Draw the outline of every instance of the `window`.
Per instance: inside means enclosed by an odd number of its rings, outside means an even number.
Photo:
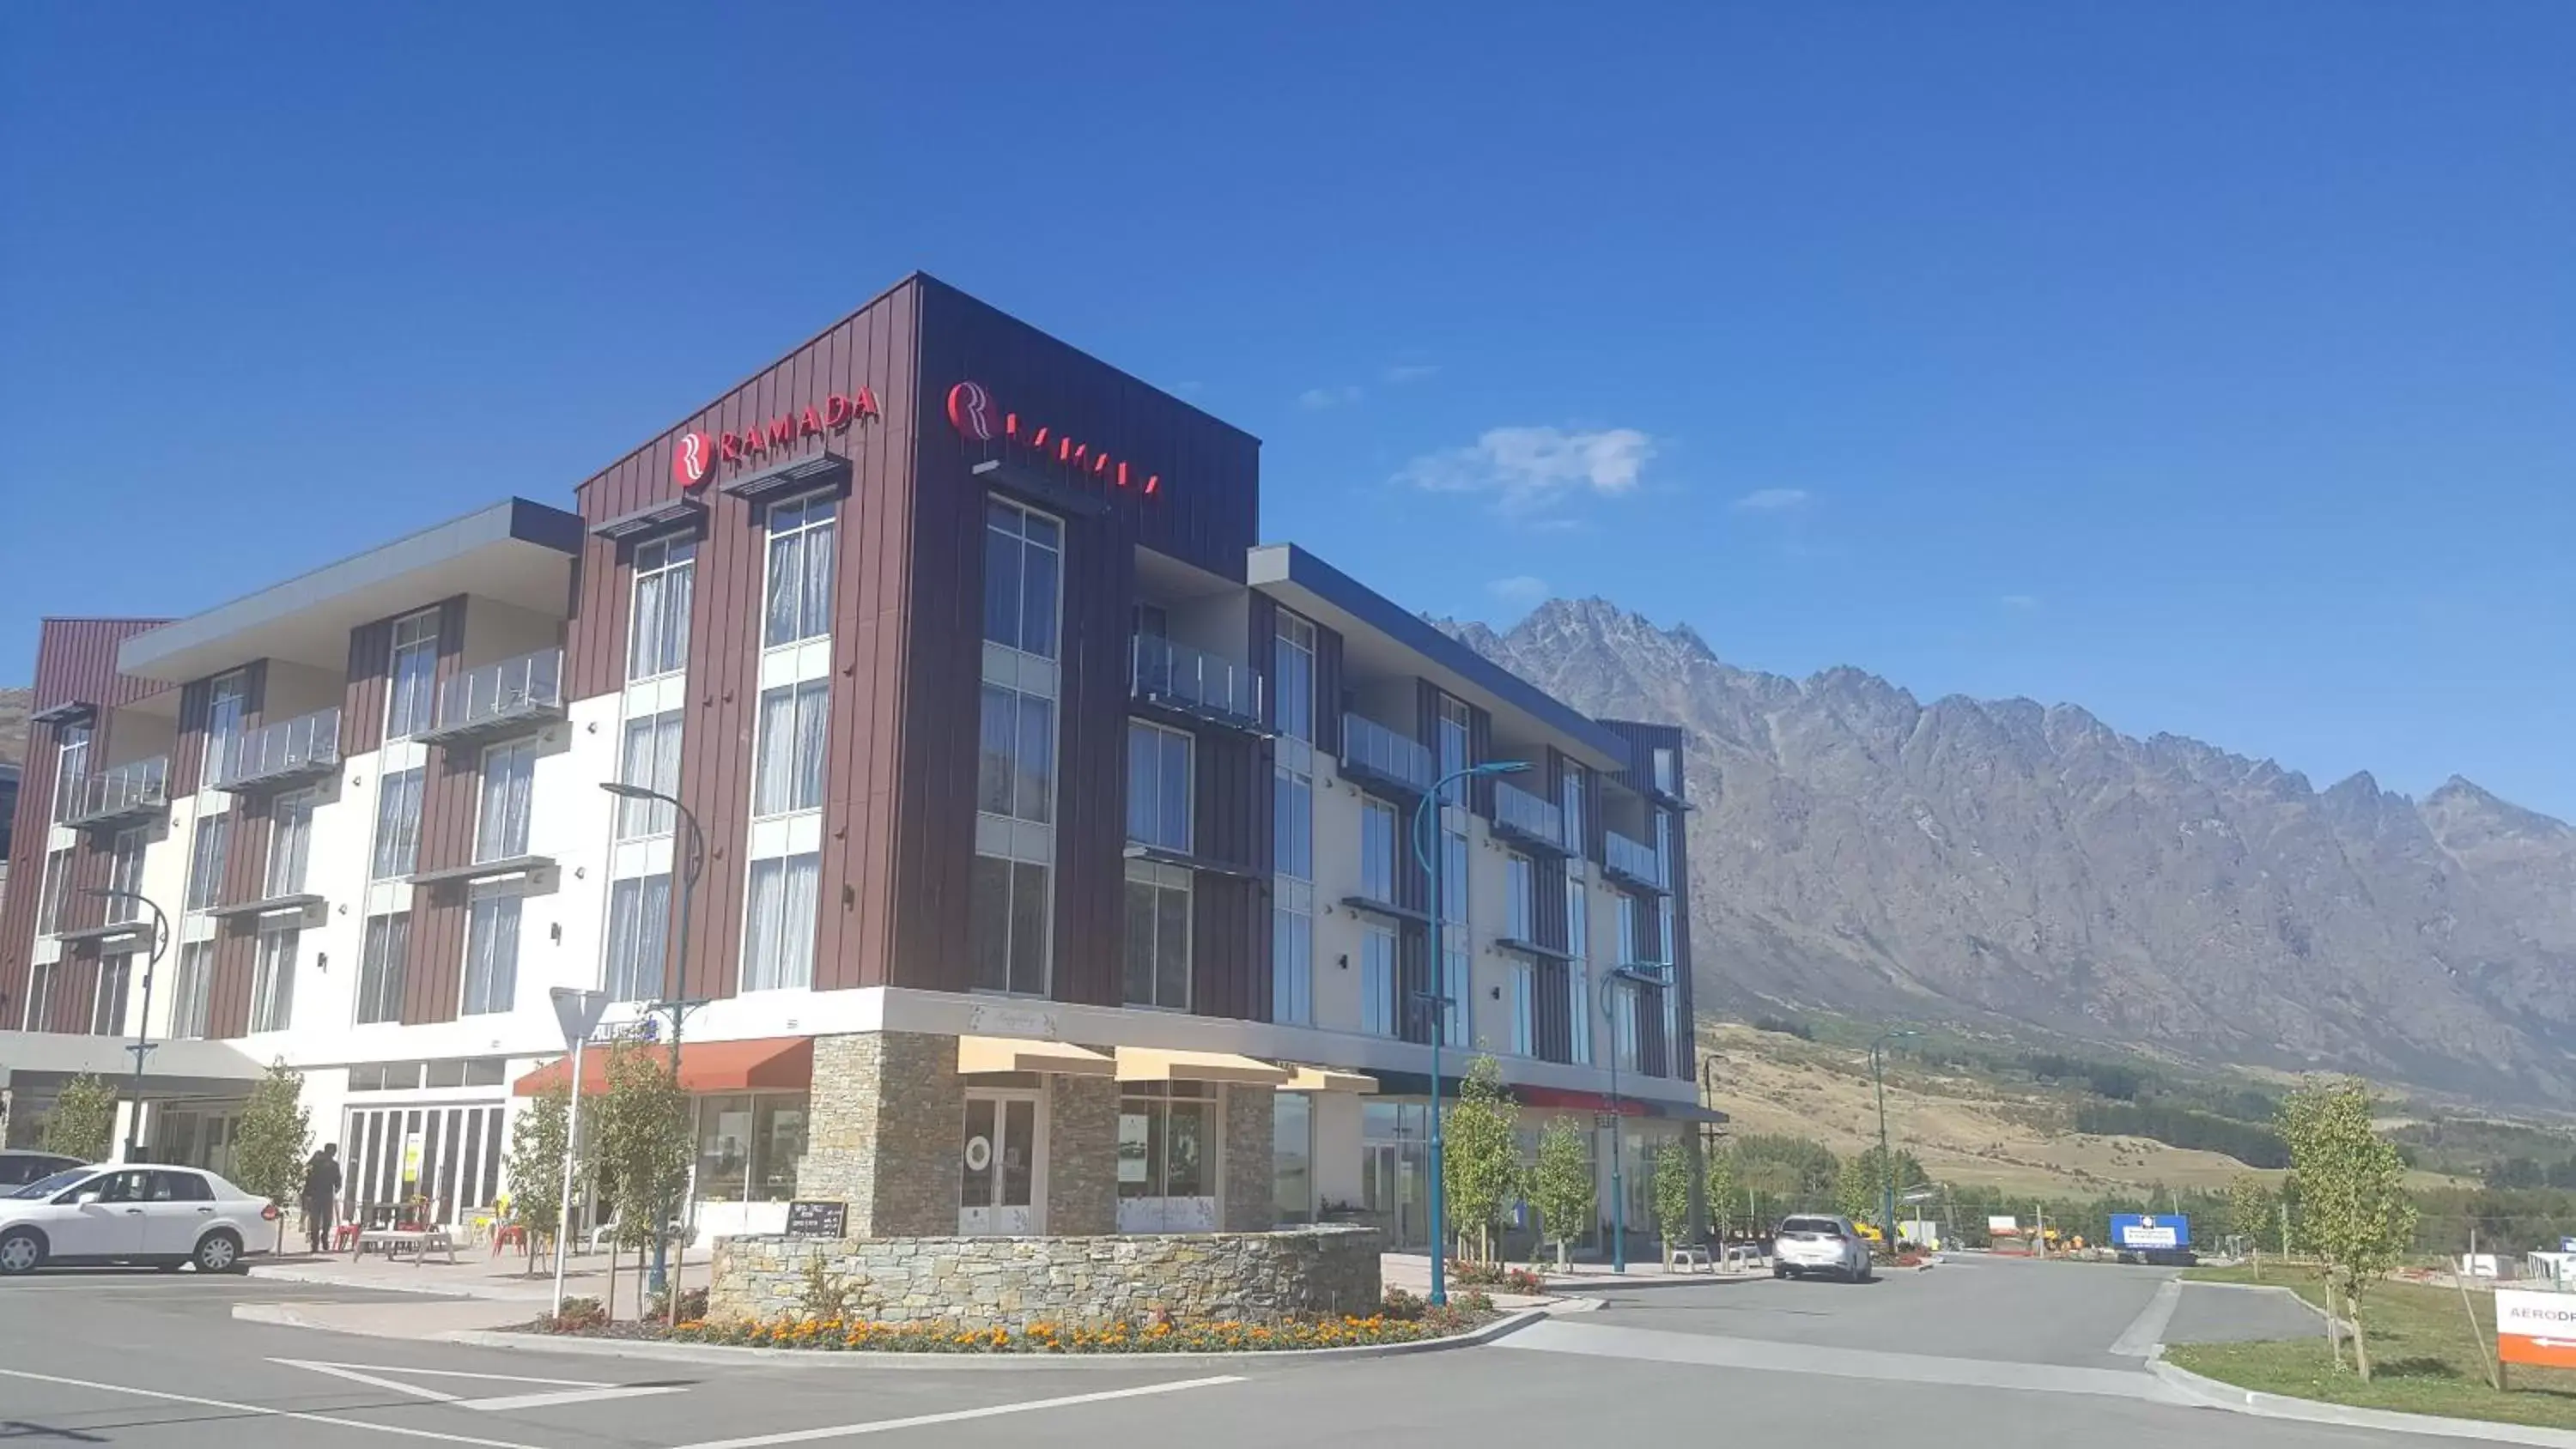
[[[1372,926],[1364,930],[1361,943],[1362,1030],[1371,1034],[1388,1037],[1398,1035],[1397,994],[1397,939],[1393,932],[1380,927]]]
[[[1535,1023],[1537,988],[1535,963],[1522,959],[1513,964],[1511,1036],[1510,1052],[1525,1056],[1534,1055],[1536,1050]]]
[[[985,566],[984,639],[1048,660],[1057,656],[1058,598],[1061,570],[1062,527],[1055,519],[997,498],[988,499]]]
[[[369,918],[366,924],[356,1005],[356,1021],[361,1024],[396,1022],[400,1019],[406,979],[409,938],[409,913],[403,912]]]
[[[1127,1004],[1186,1010],[1189,1004],[1191,920],[1191,876],[1186,869],[1137,861],[1128,863],[1125,887],[1124,999]]]
[[[1392,805],[1372,797],[1363,799],[1360,859],[1360,891],[1371,900],[1392,903],[1395,898],[1395,870],[1397,831],[1397,814]]]
[[[112,924],[138,920],[143,908],[142,903],[132,897],[141,890],[144,859],[149,837],[147,829],[138,827],[119,831],[112,846],[108,889],[127,894],[109,897],[105,903],[105,919]]]
[[[770,1092],[711,1095],[698,1099],[696,1189],[700,1199],[720,1201],[786,1201],[794,1196],[796,1161],[805,1153],[806,1094]]]
[[[192,839],[191,854],[185,897],[185,910],[206,911],[218,904],[228,852],[231,815],[227,812],[201,816],[196,823]]]
[[[1464,702],[1443,695],[1440,699],[1437,738],[1437,766],[1443,776],[1467,768],[1470,762],[1470,710]],[[1451,780],[1443,796],[1444,804],[1464,804],[1465,779]]]
[[[1585,807],[1588,772],[1581,766],[1569,763],[1564,766],[1560,791],[1560,804],[1563,829],[1562,839],[1571,855],[1581,858],[1587,850]]]
[[[1458,831],[1445,831],[1442,835],[1442,870],[1439,884],[1440,904],[1439,915],[1445,924],[1464,928],[1468,921],[1470,856],[1467,835]],[[1465,934],[1460,930],[1449,934]]]
[[[1659,810],[1654,812],[1653,825],[1656,879],[1658,885],[1669,886],[1671,866],[1671,817],[1670,812]]]
[[[1316,633],[1313,623],[1283,610],[1276,615],[1273,679],[1276,727],[1282,736],[1310,742],[1314,737]]]
[[[280,797],[273,805],[265,896],[271,899],[303,893],[307,877],[312,831],[317,797],[308,791]]]
[[[30,969],[26,1004],[22,1025],[28,1031],[51,1030],[53,997],[65,963],[59,961],[35,964]]]
[[[212,941],[198,941],[182,944],[174,974],[172,1014],[169,1035],[175,1038],[201,1038],[207,1035],[210,1020]]]
[[[203,774],[210,779],[224,779],[234,761],[236,744],[241,734],[247,705],[248,683],[246,672],[235,671],[216,678],[210,687],[203,756],[206,765]]]
[[[1192,736],[1138,720],[1129,721],[1127,834],[1130,840],[1187,854],[1191,847],[1192,763]]]
[[[1282,766],[1275,771],[1274,868],[1278,874],[1302,880],[1313,879],[1313,852],[1314,788],[1311,776]]]
[[[133,957],[129,952],[104,957],[99,966],[89,1029],[91,1035],[116,1036],[122,1033],[125,1005],[130,984]]]
[[[286,1030],[290,1024],[299,931],[292,929],[262,931],[259,937],[257,958],[252,984],[249,1029],[253,1033]]]
[[[510,893],[473,899],[468,906],[466,955],[460,1015],[507,1013],[514,1004],[522,900]]]
[[[1535,881],[1533,864],[1529,856],[1515,852],[1507,855],[1505,937],[1522,941],[1535,941],[1534,922]]]
[[[609,907],[604,988],[614,1001],[649,1001],[661,998],[666,990],[667,953],[671,880],[668,874],[621,878],[612,883]],[[763,860],[753,867],[756,880],[761,867],[777,863]]]
[[[1457,1046],[1473,1043],[1472,961],[1471,950],[1462,930],[1443,931],[1443,952],[1442,993],[1446,999],[1443,1015],[1443,1042]]]
[[[1276,1222],[1283,1225],[1307,1223],[1313,1219],[1315,1204],[1314,1188],[1312,1103],[1304,1092],[1274,1091],[1273,1096],[1274,1197]]]
[[[985,813],[1044,823],[1051,820],[1055,733],[1053,700],[988,682],[983,685],[978,773],[978,809]]]
[[[380,776],[371,871],[372,880],[393,879],[411,875],[416,865],[425,770],[414,768]]]
[[[67,848],[47,854],[40,896],[38,933],[44,935],[59,934],[63,927],[64,908],[69,894],[74,852]]]
[[[437,650],[437,610],[429,610],[397,620],[393,627],[385,735],[387,742],[407,738],[431,726]]]
[[[975,964],[977,989],[1043,996],[1048,990],[1048,951],[1051,869],[1045,865],[978,855],[974,858],[970,883],[970,952]]]
[[[1592,1001],[1588,962],[1588,897],[1586,884],[1578,878],[1566,882],[1567,948],[1572,958],[1568,968],[1572,1063],[1589,1066],[1592,1056],[1593,1013],[1596,1009]]]
[[[1635,982],[1621,982],[1613,997],[1614,1042],[1619,1068],[1633,1072],[1639,1068],[1641,1060],[1637,990]]]
[[[1663,1035],[1669,1071],[1678,1076],[1683,1072],[1680,1048],[1678,1009],[1679,996],[1674,914],[1671,897],[1659,897],[1657,904],[1658,958],[1664,969],[1664,983],[1658,992],[1661,999]]]
[[[1666,747],[1657,747],[1652,750],[1652,777],[1654,788],[1667,795],[1678,795],[1678,776],[1674,749]]]
[[[1273,1021],[1283,1024],[1311,1024],[1313,1014],[1313,919],[1310,908],[1311,894],[1303,882],[1282,882],[1273,910]]]
[[[529,739],[490,748],[483,759],[475,858],[478,862],[508,859],[528,854],[534,766],[538,741]]]
[[[87,777],[93,732],[89,723],[64,725],[57,733],[57,761],[54,802],[54,820],[60,821],[66,818],[77,804],[81,788]]]
[[[759,818],[821,808],[823,798],[825,735],[827,726],[829,682],[821,679],[764,690],[760,700],[760,739],[755,778],[754,813]]]
[[[622,783],[641,786],[674,796],[678,794],[683,713],[674,710],[625,721],[619,778]],[[618,841],[672,834],[677,821],[673,807],[660,800],[633,800],[620,797],[616,804],[615,837]]]
[[[830,605],[833,579],[837,504],[832,498],[815,497],[772,505],[767,511],[768,551],[764,644],[773,648],[830,633]]]
[[[1118,1193],[1121,1200],[1214,1197],[1218,1132],[1217,1104],[1208,1086],[1191,1081],[1156,1084],[1128,1084],[1121,1091],[1117,1162]],[[1122,1200],[1121,1230],[1134,1231],[1129,1217]]]
[[[745,948],[740,987],[743,992],[811,987],[813,975],[820,854],[808,853],[754,860],[750,869]]]
[[[637,546],[633,559],[633,591],[629,646],[629,681],[644,680],[682,671],[686,664],[697,538],[691,536],[651,541]]]

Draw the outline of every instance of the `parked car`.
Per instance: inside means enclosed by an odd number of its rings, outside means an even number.
[[[202,1272],[244,1272],[248,1254],[267,1252],[275,1241],[279,1208],[212,1173],[193,1168],[100,1164],[66,1169],[0,1194],[0,1275],[21,1275],[49,1263],[145,1262],[170,1271],[192,1263]]]
[[[83,1165],[79,1159],[52,1153],[22,1149],[0,1149],[0,1190],[13,1189],[65,1170]]]
[[[1870,1244],[1849,1219],[1837,1216],[1801,1215],[1784,1219],[1774,1239],[1773,1276],[1792,1278],[1823,1274],[1854,1283],[1869,1281],[1872,1276]]]

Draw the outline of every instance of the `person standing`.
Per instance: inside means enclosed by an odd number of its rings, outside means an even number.
[[[336,1156],[336,1144],[326,1144],[309,1160],[302,1188],[300,1204],[310,1252],[318,1254],[325,1251],[336,1224],[336,1200],[343,1180]]]

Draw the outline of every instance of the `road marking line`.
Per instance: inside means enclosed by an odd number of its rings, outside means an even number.
[[[897,1419],[793,1431],[685,1445],[678,1449],[758,1449],[769,1446],[875,1433],[1181,1391],[1242,1382],[1242,1376],[1224,1375],[969,1409],[926,1414]]]
[[[373,1423],[327,1414],[286,1410],[267,1406],[159,1391],[0,1367],[0,1376],[218,1409],[257,1416],[276,1417],[406,1437],[477,1446],[483,1449],[536,1449],[527,1445],[402,1426]]]
[[[1934,1356],[1616,1326],[1543,1320],[1495,1342],[1494,1347],[1508,1351],[1581,1354],[1653,1362],[1934,1385],[2111,1396],[2169,1403],[2182,1399],[2160,1379],[2136,1370],[2088,1368]]]
[[[2179,1278],[2168,1278],[2159,1287],[2151,1299],[2108,1350],[2111,1355],[2142,1358],[2150,1356],[2168,1328],[2181,1296],[2182,1282]]]
[[[684,1385],[645,1385],[641,1386],[604,1386],[488,1398],[455,1400],[452,1407],[491,1412],[679,1393],[687,1391]]]
[[[458,1396],[441,1391],[402,1382],[363,1371],[354,1366],[272,1357],[271,1362],[310,1370],[386,1390],[436,1402],[454,1402]]]
[[[614,1383],[382,1365],[362,1365],[272,1357],[269,1362],[305,1369],[460,1408],[489,1412],[684,1392],[685,1385],[626,1386]],[[472,1399],[384,1376],[398,1374],[546,1386],[547,1391]]]

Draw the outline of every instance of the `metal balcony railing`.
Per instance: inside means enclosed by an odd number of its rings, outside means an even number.
[[[1137,699],[1168,710],[1235,727],[1259,729],[1262,717],[1262,679],[1254,670],[1214,655],[1152,635],[1140,634],[1132,637],[1132,694]]]
[[[1498,832],[1560,853],[1568,848],[1563,836],[1562,811],[1557,805],[1508,783],[1497,782],[1494,789],[1494,827]]]
[[[1605,835],[1604,867],[1609,873],[1623,878],[1634,884],[1661,892],[1669,889],[1665,864],[1659,852],[1652,846],[1609,830]]]
[[[434,742],[454,742],[498,736],[564,717],[561,683],[562,650],[547,648],[468,671],[451,679],[440,689],[435,724],[419,737]]]
[[[219,791],[240,792],[284,786],[328,774],[337,768],[340,758],[340,708],[335,706],[265,726],[242,735],[236,740],[229,759],[212,762],[210,784]]]
[[[1343,773],[1415,796],[1428,792],[1435,779],[1432,751],[1418,742],[1361,714],[1345,712],[1342,723],[1341,766]]]
[[[68,807],[61,813],[62,823],[73,828],[97,828],[130,823],[166,809],[169,760],[165,755],[127,763],[76,781]]]

